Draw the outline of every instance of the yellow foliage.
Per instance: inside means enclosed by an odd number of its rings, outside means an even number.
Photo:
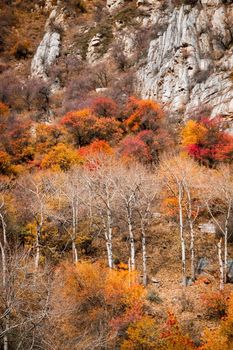
[[[83,158],[71,147],[62,143],[60,143],[51,149],[51,150],[44,158],[41,163],[42,168],[49,168],[53,170],[54,171],[66,171],[70,169],[72,165],[82,164],[83,162]]]
[[[143,318],[128,328],[127,333],[127,338],[129,339],[124,340],[124,341],[121,346],[121,350],[131,350],[144,349],[149,350],[158,349],[158,343],[160,342],[158,334],[158,328],[155,322],[152,318],[148,317],[143,317]]]
[[[233,294],[231,294],[228,301],[227,316],[221,320],[220,325],[214,330],[206,329],[203,336],[204,344],[201,348],[201,350],[232,350],[233,348]]]
[[[197,144],[203,140],[208,130],[202,125],[196,121],[192,120],[189,120],[186,124],[181,133],[181,140],[182,146],[185,146],[193,144]]]

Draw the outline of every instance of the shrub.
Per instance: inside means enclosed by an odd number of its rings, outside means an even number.
[[[0,174],[6,175],[8,172],[11,164],[10,161],[10,157],[6,152],[2,151],[0,151]]]
[[[115,117],[117,113],[117,105],[111,98],[105,97],[99,97],[95,99],[94,99],[91,107],[94,114],[99,117]]]
[[[148,293],[146,299],[151,302],[158,304],[162,303],[162,299],[159,297],[158,293],[157,293],[154,291],[148,291]]]
[[[50,168],[55,171],[68,171],[73,165],[77,164],[81,164],[83,161],[82,157],[79,156],[77,151],[76,151],[69,146],[61,143],[52,148],[52,149],[44,158],[41,163],[41,167],[44,168]]]
[[[31,53],[31,48],[30,43],[26,40],[22,41],[17,42],[13,48],[13,50],[12,52],[15,58],[18,60],[27,58]]]
[[[226,315],[227,307],[228,294],[226,292],[222,291],[209,291],[211,292],[206,292],[203,294],[201,296],[202,303],[206,317],[209,318],[217,319],[221,318]]]

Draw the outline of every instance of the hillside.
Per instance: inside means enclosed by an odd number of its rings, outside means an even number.
[[[233,0],[1,0],[0,5],[0,299],[0,350],[233,350],[233,345],[233,128]]]

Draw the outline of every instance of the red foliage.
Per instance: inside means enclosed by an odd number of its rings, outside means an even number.
[[[118,109],[118,107],[116,103],[111,98],[105,97],[99,97],[95,99],[94,99],[92,103],[91,109],[94,114],[99,117],[116,117]]]
[[[34,153],[32,144],[31,129],[31,122],[27,120],[22,120],[18,118],[17,119],[11,120],[5,132],[4,141],[3,140],[5,150],[9,153],[15,163],[19,163],[31,161],[33,158]]]
[[[192,340],[186,335],[182,333],[176,317],[175,317],[174,313],[170,312],[168,312],[168,318],[163,329],[161,333],[161,338],[166,342],[163,344],[166,344],[166,349],[183,350],[188,350],[195,349],[195,347]]]
[[[197,160],[201,161],[210,165],[218,161],[230,161],[233,156],[233,136],[228,133],[223,127],[223,123],[221,117],[217,117],[212,119],[208,118],[203,118],[197,123],[201,126],[205,127],[207,131],[197,144],[188,144],[186,147],[188,154]]]
[[[140,132],[134,136],[128,136],[120,143],[119,148],[119,154],[124,157],[129,159],[130,158],[136,159],[142,162],[158,162],[160,152],[165,150],[171,144],[171,140],[168,134],[165,130],[161,130],[159,129],[156,133],[151,130],[144,130]]]
[[[152,156],[151,158],[150,150],[146,143],[137,136],[128,136],[120,143],[118,151],[121,157],[122,157],[127,160],[134,159],[138,160],[142,162],[147,162],[152,161]]]

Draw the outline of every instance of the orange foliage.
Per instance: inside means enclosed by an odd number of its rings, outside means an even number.
[[[207,133],[207,128],[203,125],[193,120],[189,120],[184,127],[181,132],[181,143],[183,147],[187,146],[191,144],[197,144],[201,142]]]
[[[226,291],[205,291],[201,296],[202,306],[203,304],[204,311],[207,317],[212,318],[219,318],[223,317],[226,313],[227,309],[227,302],[229,295],[230,294]]]
[[[6,175],[6,173],[7,175],[10,167],[11,162],[10,164],[10,156],[5,152],[0,150],[0,174]]]
[[[79,153],[81,156],[86,157],[90,156],[103,154],[108,155],[113,155],[114,151],[112,147],[105,141],[101,140],[96,140],[89,145],[85,147],[80,148]]]
[[[3,116],[8,116],[9,112],[9,107],[5,104],[1,102],[0,103],[0,114],[1,118]]]
[[[162,205],[163,211],[169,216],[173,216],[173,217],[177,215],[178,213],[179,206],[178,202],[178,198],[176,197],[165,197],[163,200]]]
[[[127,339],[122,342],[121,350],[135,350],[139,349],[148,350],[193,350],[196,348],[190,338],[182,333],[176,318],[173,313],[169,312],[167,320],[163,326],[161,327],[157,321],[150,317],[146,316],[141,317],[139,320],[130,325],[130,326],[127,330]]]
[[[74,142],[79,146],[85,146],[97,139],[102,140],[108,141],[115,142],[119,141],[123,132],[118,121],[113,118],[101,117],[96,117],[90,109],[84,109],[78,111],[70,112],[61,119],[61,125],[64,125],[70,133],[74,138]]]
[[[189,120],[181,132],[181,142],[184,147],[187,154],[197,160],[204,162],[208,165],[212,165],[218,161],[224,161],[228,162],[232,160],[233,154],[233,136],[229,134],[223,124],[223,120],[219,117],[213,118],[203,118],[198,121]]]
[[[158,129],[159,125],[164,118],[164,113],[160,105],[155,102],[151,100],[141,100],[134,97],[130,97],[127,109],[130,115],[126,120],[125,124],[128,129],[133,132],[137,132],[141,130],[151,130],[155,131]]]
[[[79,262],[76,266],[64,262],[57,270],[54,286],[60,286],[53,289],[52,302],[55,315],[59,313],[59,320],[55,316],[55,321],[53,331],[60,335],[62,345],[67,344],[67,349],[69,349],[69,339],[80,336],[86,332],[85,338],[96,337],[99,339],[100,331],[107,335],[115,334],[117,330],[125,322],[134,322],[142,311],[141,307],[144,296],[144,288],[137,283],[138,277],[137,272],[131,273],[127,271],[115,270],[111,270],[100,263]],[[64,310],[70,310],[65,313]],[[61,309],[64,312],[60,313]]]
[[[220,321],[220,325],[215,329],[206,329],[204,333],[203,340],[204,344],[201,348],[200,350],[232,350],[233,348],[233,336],[232,338],[233,330],[233,294],[231,294],[228,299],[227,302],[227,316]]]
[[[63,130],[58,126],[42,124],[38,124],[36,128],[36,132],[35,147],[37,153],[43,153],[47,151],[52,147],[60,143],[64,135]]]

